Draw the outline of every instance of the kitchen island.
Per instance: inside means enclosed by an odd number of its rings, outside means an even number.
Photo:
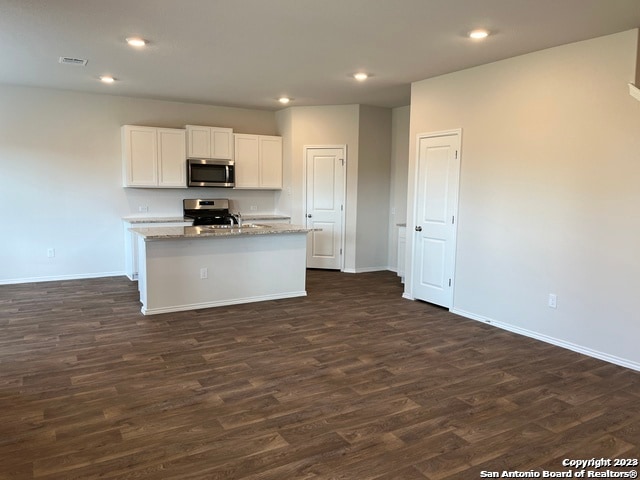
[[[240,227],[202,226],[153,227],[129,229],[137,236],[138,250],[138,287],[142,304],[142,313],[146,315],[302,296],[306,295],[305,287],[307,228],[288,224],[274,225],[246,224]]]

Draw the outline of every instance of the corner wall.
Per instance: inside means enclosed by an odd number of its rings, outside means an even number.
[[[640,318],[637,299],[640,288],[640,216],[637,209],[640,204],[640,112],[637,101],[629,96],[627,84],[635,79],[638,48],[638,29],[609,36],[558,47],[415,83],[412,87],[409,172],[415,172],[416,134],[459,128],[463,129],[458,234],[453,311],[617,363],[640,369]],[[409,184],[408,219],[412,223],[414,188]],[[547,307],[549,293],[557,294],[557,310]],[[414,236],[408,235],[406,248],[411,249]]]
[[[638,35],[637,51],[636,58],[636,69],[635,84],[639,89],[640,87],[640,35]]]
[[[391,109],[361,105],[359,119],[359,152],[357,177],[358,189],[357,199],[358,211],[356,235],[356,272],[387,270],[389,265],[388,250],[389,213],[391,152]]]
[[[409,154],[409,134],[410,106],[405,106],[392,109],[391,159],[390,180],[389,234],[388,244],[389,270],[398,271],[397,259],[398,251],[398,224],[404,224],[407,220],[406,214]]]

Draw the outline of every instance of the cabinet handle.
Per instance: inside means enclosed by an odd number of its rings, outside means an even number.
[[[312,214],[307,214],[307,218],[312,218]]]
[[[415,229],[415,231],[420,232],[422,231],[422,227],[420,226],[416,226]]]

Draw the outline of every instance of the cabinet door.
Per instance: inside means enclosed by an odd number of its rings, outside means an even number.
[[[187,156],[190,158],[211,158],[211,127],[195,126],[188,125],[186,128],[187,132]]]
[[[260,188],[282,189],[282,137],[260,136]]]
[[[156,186],[158,181],[157,174],[157,136],[155,128],[139,126],[126,125],[122,127],[122,135],[124,166],[124,178],[123,185],[126,187],[149,187]]]
[[[186,188],[186,166],[185,143],[185,131],[178,129],[157,129],[158,143],[158,187],[181,187]]]
[[[217,159],[226,159],[233,160],[233,149],[234,145],[233,130],[230,128],[211,127],[211,144],[212,146],[211,157]]]
[[[125,264],[125,275],[131,280],[137,280],[138,278],[139,267],[138,250],[137,235],[129,231],[130,228],[164,227],[191,226],[193,222],[167,222],[131,223],[130,221],[124,220],[124,230]]]
[[[259,160],[259,145],[258,136],[254,135],[234,134],[235,144],[235,182],[236,188],[260,188]]]
[[[401,277],[404,284],[405,268],[405,262],[406,240],[406,227],[399,227],[398,232],[397,260],[397,275]]]

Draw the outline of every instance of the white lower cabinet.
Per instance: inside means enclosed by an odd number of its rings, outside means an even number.
[[[181,129],[173,129],[128,125],[121,127],[122,139],[123,169],[123,186],[127,187],[158,188],[186,188],[186,168],[185,131]]]
[[[401,277],[402,283],[404,283],[405,271],[406,245],[406,226],[399,226],[398,230],[397,263],[397,275]]]
[[[234,134],[235,184],[236,188],[259,189],[282,189],[282,169],[283,165],[282,144],[282,137],[276,136],[241,134]]]
[[[125,260],[125,275],[131,280],[138,280],[138,255],[137,236],[128,230],[131,228],[162,227],[170,227],[191,226],[193,222],[192,221],[184,222],[179,221],[167,222],[154,222],[142,223],[138,221],[134,222],[123,220],[124,226]]]

